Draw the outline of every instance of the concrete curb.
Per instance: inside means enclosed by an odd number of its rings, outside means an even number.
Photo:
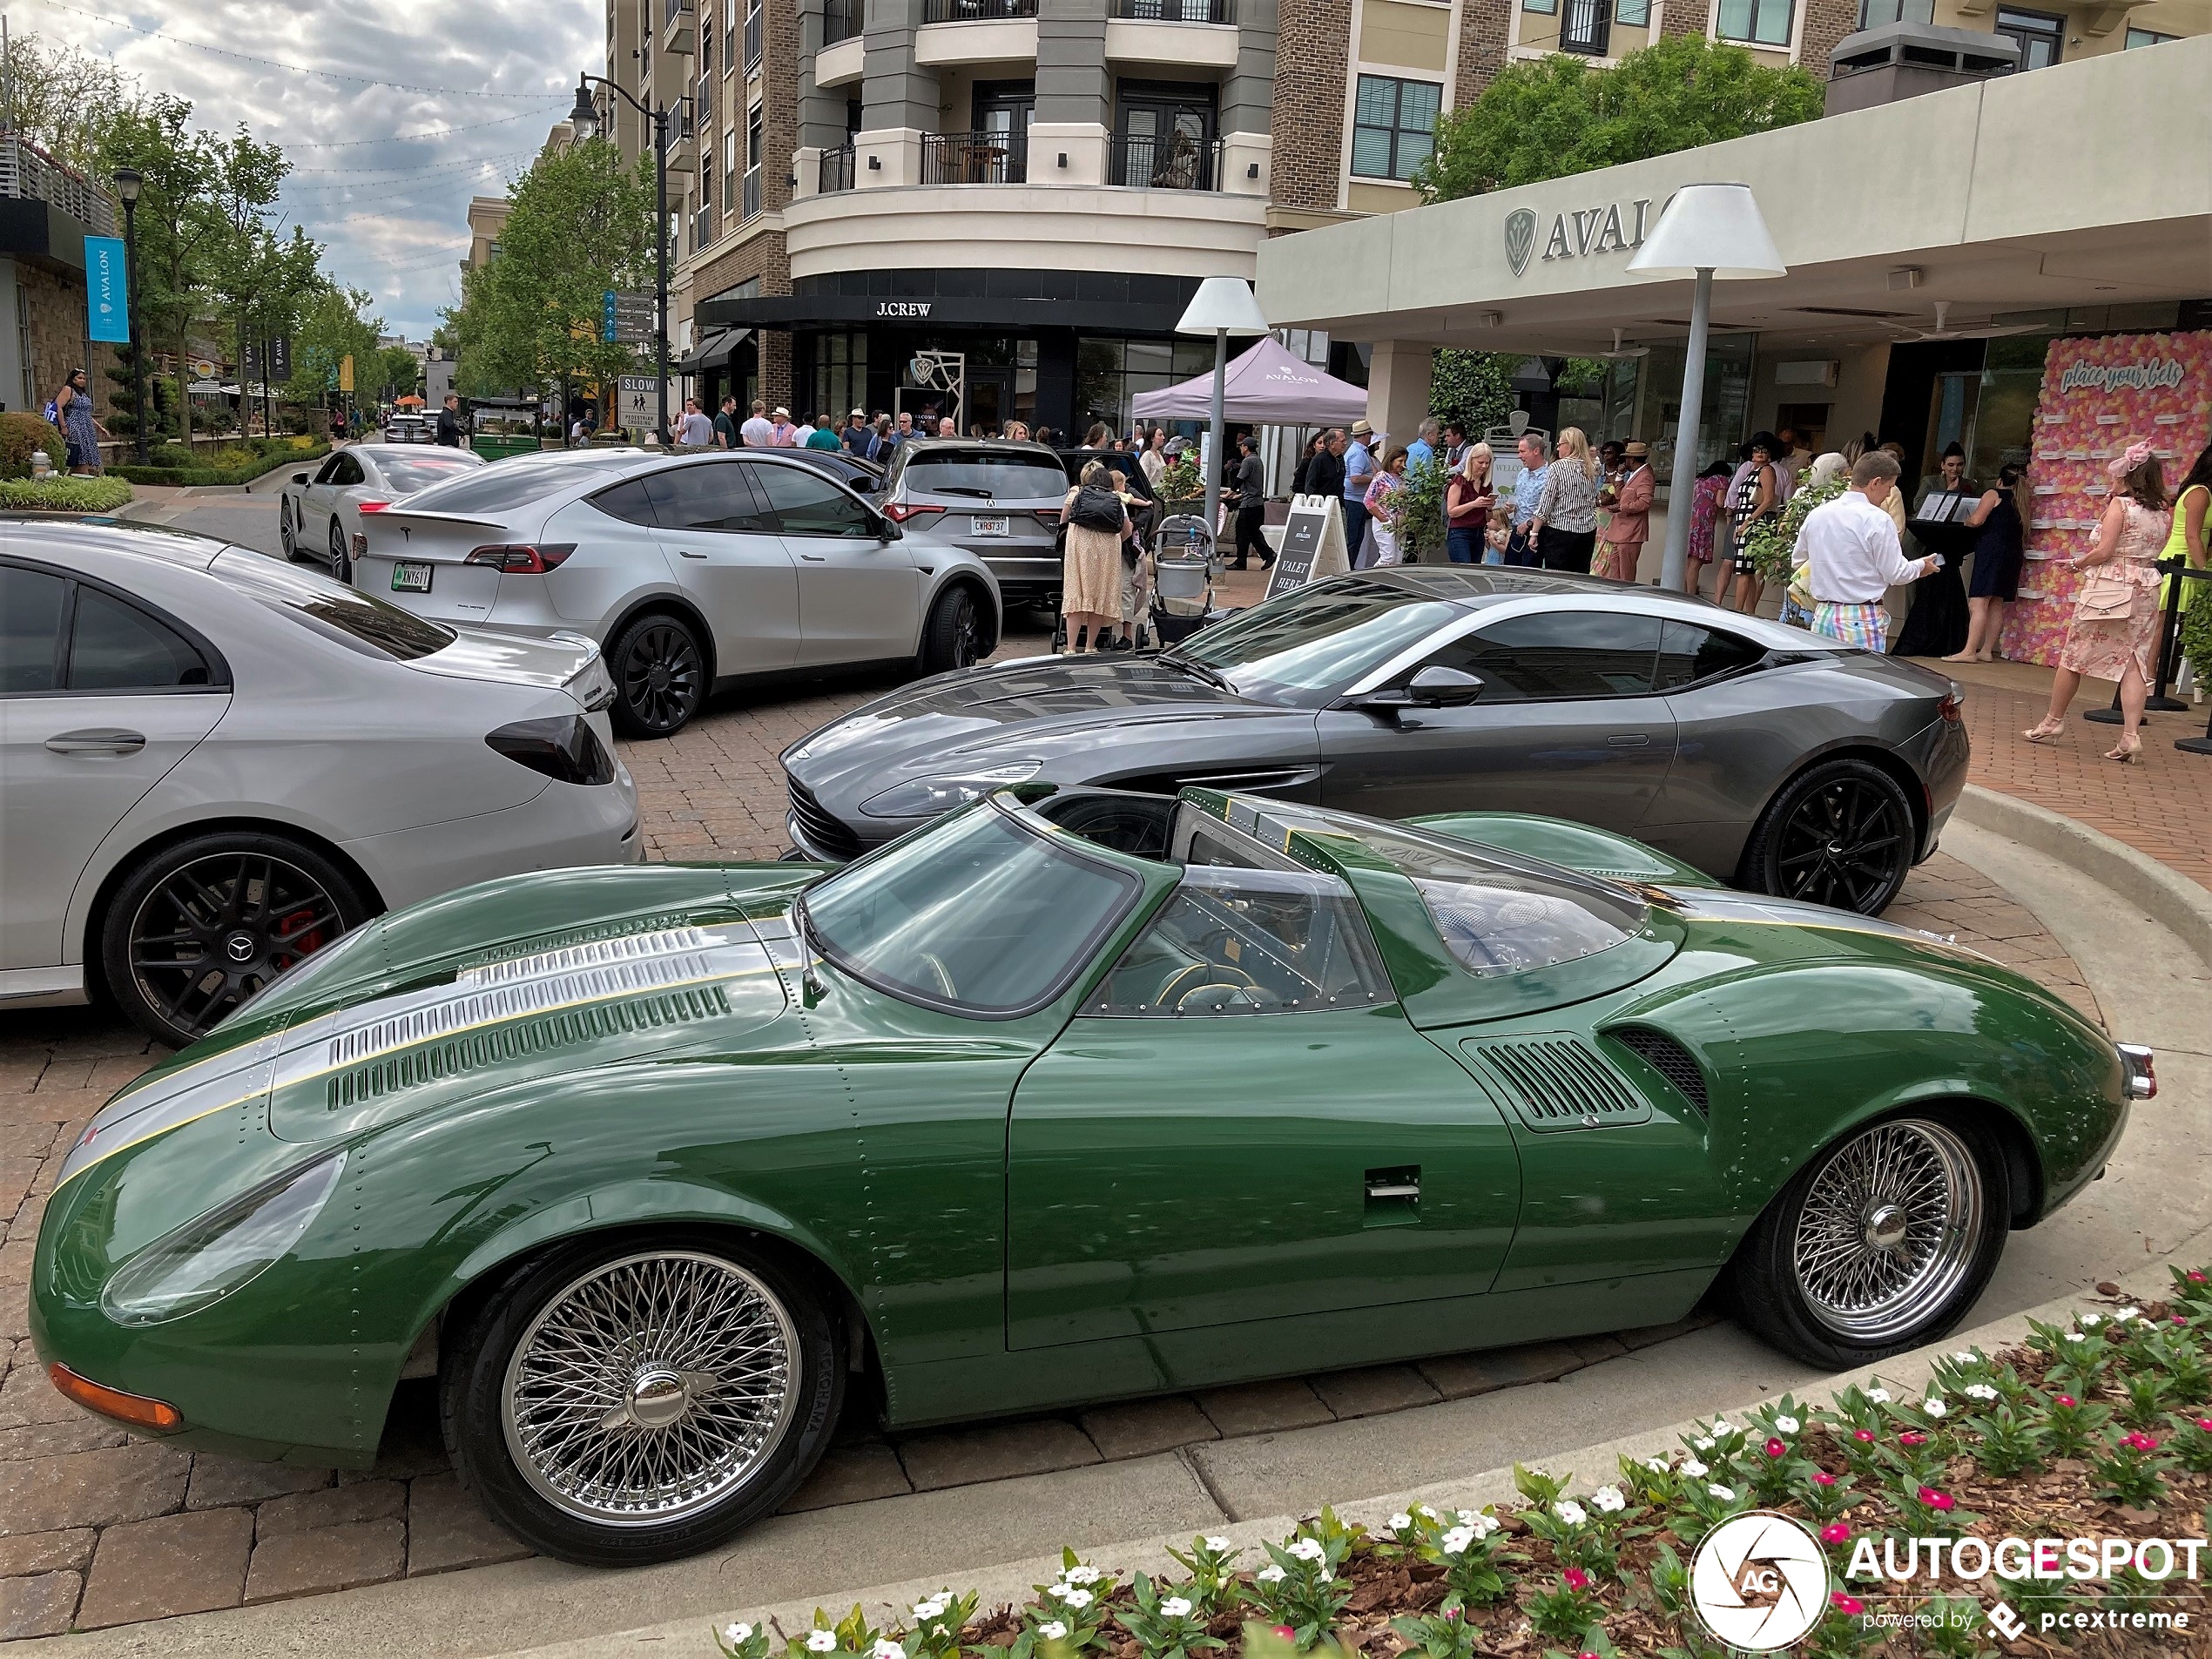
[[[912,1603],[948,1586],[940,1578],[907,1581],[671,1622],[633,1630],[511,1650],[499,1659],[714,1659],[718,1651],[712,1633],[735,1620],[770,1626],[792,1635],[811,1627],[817,1606],[837,1616],[857,1603],[873,1623],[901,1622]],[[1938,1358],[1973,1346],[1989,1352],[2025,1342],[2032,1319],[2057,1323],[2082,1305],[2084,1298],[2070,1295],[1962,1332],[1872,1367],[1843,1372],[1792,1394],[1819,1405],[1850,1382],[1865,1385],[1878,1375],[1885,1386],[1917,1388],[1927,1383]],[[1377,1528],[1413,1501],[1445,1509],[1520,1502],[1510,1467],[1336,1506],[1341,1517]],[[1615,1478],[1621,1458],[1640,1459],[1676,1452],[1695,1430],[1695,1419],[1600,1443],[1543,1459],[1554,1474],[1573,1471],[1575,1489],[1585,1490]],[[981,1609],[1021,1602],[1059,1573],[1062,1557],[1055,1552],[953,1576],[952,1590],[977,1592]],[[1085,1559],[1115,1571],[1180,1574],[1167,1551],[1189,1547],[1190,1536],[1178,1532],[1086,1549]],[[2207,1236],[2200,1233],[2182,1251],[2119,1276],[2115,1282],[2145,1301],[2163,1298],[2169,1285],[2166,1267],[2195,1259],[2191,1248]],[[1302,1517],[1285,1514],[1220,1525],[1217,1534],[1247,1548],[1285,1538]],[[1771,1395],[1733,1410],[1736,1416],[1783,1397]]]
[[[2064,863],[2134,904],[2176,934],[2209,967],[2212,967],[2212,892],[2118,840],[2062,814],[2002,792],[1971,785],[1965,788],[1955,813],[1958,821],[2000,834]],[[2032,909],[2031,894],[2016,895]]]

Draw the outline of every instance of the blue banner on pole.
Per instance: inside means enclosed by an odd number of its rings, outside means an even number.
[[[87,287],[88,339],[96,341],[126,344],[131,338],[126,273],[126,249],[123,238],[86,236],[84,241]]]

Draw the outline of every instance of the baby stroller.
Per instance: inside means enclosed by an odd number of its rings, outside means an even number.
[[[1163,645],[1177,644],[1207,624],[1213,607],[1212,582],[1221,569],[1213,533],[1202,518],[1187,515],[1170,517],[1160,525],[1154,539],[1154,590],[1150,613],[1150,626]]]

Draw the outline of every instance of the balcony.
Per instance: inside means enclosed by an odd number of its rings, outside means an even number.
[[[1180,23],[1233,25],[1236,22],[1234,0],[1113,0],[1109,17],[1121,20],[1152,23]]]
[[[1134,134],[1118,134],[1109,141],[1108,184],[1115,185],[1204,192],[1218,191],[1221,183],[1223,145],[1219,139],[1197,141],[1179,132],[1165,137]]]
[[[848,144],[840,148],[822,151],[819,161],[817,192],[824,194],[853,190],[855,183],[855,147]]]
[[[926,134],[922,137],[920,182],[923,185],[1006,185],[1027,182],[1027,136],[1009,132],[975,132],[943,134]]]
[[[690,55],[695,51],[697,36],[695,0],[659,0],[662,15],[662,44],[664,51]]]
[[[108,196],[78,173],[57,162],[34,144],[16,137],[0,138],[0,198],[47,204],[97,235],[117,235],[115,209]],[[71,263],[81,270],[84,258],[80,247]]]
[[[865,0],[824,0],[822,46],[826,47],[862,35],[865,25]]]
[[[1037,0],[923,0],[921,22],[925,24],[950,23],[995,22],[1035,18],[1037,15]]]

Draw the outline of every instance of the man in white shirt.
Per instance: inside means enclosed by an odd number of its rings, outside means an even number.
[[[764,401],[756,400],[752,402],[751,416],[740,427],[740,440],[745,447],[765,448],[772,446],[773,428],[766,417],[766,407]]]
[[[1878,450],[1865,453],[1852,467],[1851,488],[1834,500],[1815,508],[1807,515],[1794,550],[1797,560],[1810,566],[1808,584],[1816,604],[1812,631],[1879,654],[1885,649],[1889,617],[1880,604],[1886,589],[1909,583],[1940,567],[1939,555],[1908,561],[1885,503],[1896,488],[1899,467],[1894,458]]]

